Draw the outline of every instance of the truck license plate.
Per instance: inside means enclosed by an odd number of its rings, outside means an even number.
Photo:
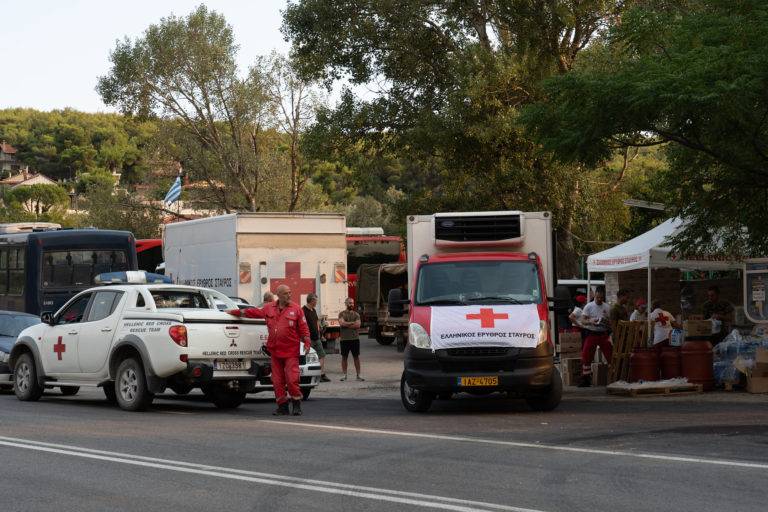
[[[462,377],[458,378],[458,385],[463,387],[476,386],[498,386],[498,376],[490,376],[488,377]]]
[[[214,360],[214,370],[245,370],[249,369],[249,361],[229,360]]]

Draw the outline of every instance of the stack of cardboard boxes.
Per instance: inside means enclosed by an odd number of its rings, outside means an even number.
[[[582,344],[581,333],[575,332],[559,333],[560,351],[560,371],[564,386],[576,386],[580,381],[580,377],[582,370],[581,352]]]

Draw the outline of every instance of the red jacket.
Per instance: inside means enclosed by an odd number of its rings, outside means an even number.
[[[268,336],[267,348],[271,355],[279,358],[298,357],[301,353],[301,340],[304,340],[304,351],[308,348],[311,342],[307,323],[303,311],[299,305],[293,302],[288,303],[281,311],[279,307],[279,301],[267,303],[261,308],[253,307],[242,310],[238,309],[226,311],[235,316],[244,316],[248,318],[264,318],[268,329]]]

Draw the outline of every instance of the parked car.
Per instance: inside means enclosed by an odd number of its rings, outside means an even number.
[[[11,349],[21,331],[30,326],[40,323],[41,321],[38,316],[20,312],[4,310],[0,312],[0,389],[11,389],[13,384],[12,375],[8,362]]]

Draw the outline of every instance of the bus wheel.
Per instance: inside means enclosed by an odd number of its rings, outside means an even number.
[[[401,399],[404,406],[409,412],[426,412],[430,407],[435,394],[412,388],[408,385],[404,372],[401,378],[401,384],[400,388],[401,394]]]
[[[14,369],[14,391],[18,399],[22,401],[36,401],[42,396],[44,389],[37,383],[37,373],[33,358],[28,352],[19,357]]]

